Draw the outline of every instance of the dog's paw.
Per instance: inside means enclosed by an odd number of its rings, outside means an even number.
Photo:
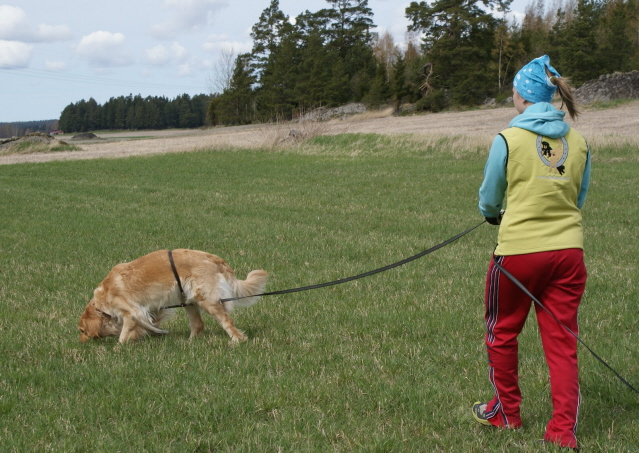
[[[238,335],[232,337],[231,339],[232,343],[238,344],[238,343],[247,341],[248,339],[248,338],[244,333],[240,332],[239,331]]]
[[[200,332],[196,333],[191,332],[190,336],[189,337],[189,341],[191,341],[195,339],[200,336],[201,336],[201,334]]]

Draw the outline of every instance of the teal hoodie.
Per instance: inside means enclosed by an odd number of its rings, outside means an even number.
[[[484,171],[484,179],[479,191],[479,210],[484,217],[497,217],[502,208],[507,186],[506,169],[508,150],[505,140],[502,135],[497,135],[491,147]],[[565,112],[558,110],[549,103],[539,102],[530,106],[521,114],[512,119],[508,126],[521,128],[551,138],[561,138],[570,130],[570,125],[564,121]],[[590,180],[590,150],[588,154],[576,207],[581,209],[585,202]]]

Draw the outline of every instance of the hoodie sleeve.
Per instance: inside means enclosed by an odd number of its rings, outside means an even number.
[[[577,208],[582,209],[585,203],[586,198],[589,187],[590,182],[591,164],[591,157],[590,148],[588,148],[588,153],[581,184],[580,191],[578,195],[577,202]]]
[[[493,142],[484,170],[484,178],[481,186],[479,190],[479,210],[484,217],[497,217],[503,206],[503,202],[507,186],[506,173],[506,167],[508,155],[507,143],[502,135],[497,135]]]

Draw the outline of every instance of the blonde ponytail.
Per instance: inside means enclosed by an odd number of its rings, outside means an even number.
[[[546,68],[547,75],[549,76],[551,83],[557,87],[557,90],[562,100],[562,108],[564,104],[571,119],[576,120],[581,112],[573,93],[573,88],[571,87],[569,79],[562,77],[553,76]]]

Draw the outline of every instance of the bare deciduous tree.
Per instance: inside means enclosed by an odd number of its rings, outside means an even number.
[[[381,36],[375,35],[373,43],[373,53],[377,60],[385,66],[388,78],[392,77],[392,67],[396,60],[399,53],[400,53],[399,48],[395,45],[393,37],[387,30]]]
[[[421,39],[420,34],[415,31],[407,31],[405,34],[405,46],[404,57],[407,62],[413,61],[421,56],[420,47],[419,43]]]
[[[236,54],[232,46],[225,46],[220,51],[220,55],[213,67],[212,73],[207,77],[207,85],[211,94],[220,94],[229,89],[233,74],[235,64]]]

